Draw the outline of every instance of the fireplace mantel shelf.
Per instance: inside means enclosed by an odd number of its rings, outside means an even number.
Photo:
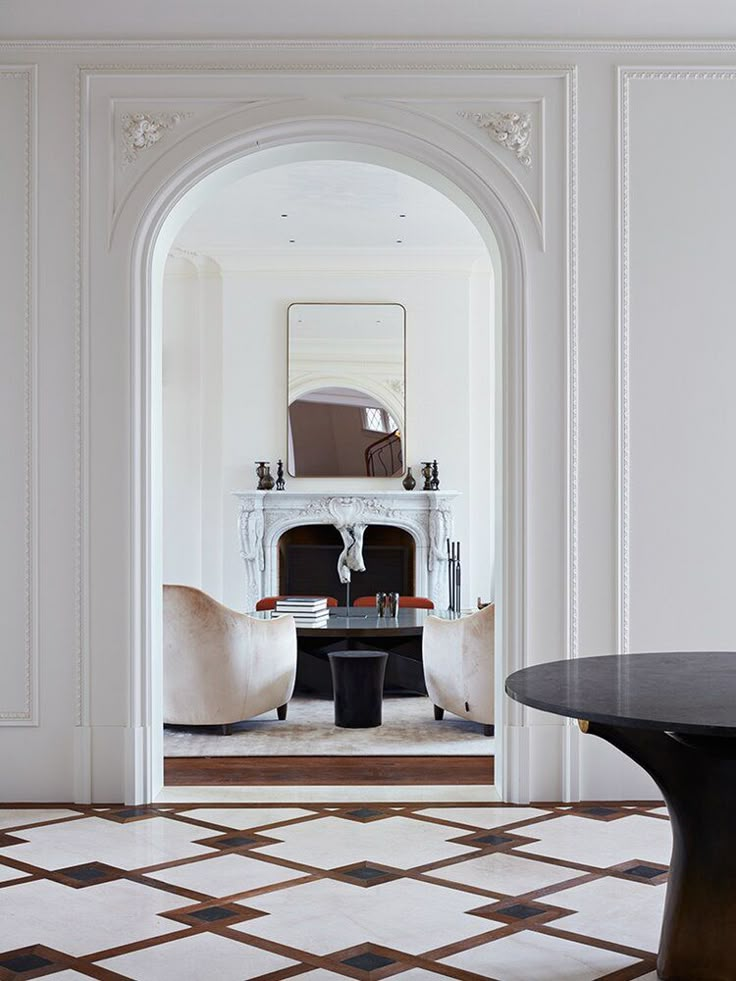
[[[408,501],[413,498],[429,497],[434,498],[453,498],[459,496],[460,492],[453,490],[424,491],[416,489],[412,491],[384,490],[353,490],[348,489],[328,492],[323,491],[259,490],[237,491],[232,492],[236,497],[251,496],[272,499],[285,499],[339,497],[372,498],[370,497],[400,498]]]
[[[429,596],[439,609],[447,603],[447,565],[446,540],[452,537],[454,499],[460,495],[458,491],[342,490],[334,492],[299,491],[253,491],[233,491],[239,502],[238,523],[241,556],[245,565],[247,609],[254,609],[259,597],[278,594],[278,540],[284,532],[298,526],[314,524],[331,524],[340,531],[344,542],[343,565],[358,569],[361,559],[362,532],[370,524],[390,525],[406,529],[415,539],[415,578],[417,594]]]

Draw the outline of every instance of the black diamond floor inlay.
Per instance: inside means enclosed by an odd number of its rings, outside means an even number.
[[[188,915],[203,922],[215,922],[223,919],[232,918],[234,915],[233,911],[222,907],[209,907],[197,910]]]
[[[382,812],[371,808],[361,808],[347,812],[346,812],[349,816],[359,818],[364,818],[377,817],[382,815]]]
[[[344,871],[343,874],[349,877],[365,881],[383,877],[387,875],[386,871],[367,866],[355,868]]]
[[[90,882],[108,877],[108,871],[92,863],[89,864],[58,870],[63,876],[82,882]]]
[[[619,813],[618,809],[602,806],[594,806],[582,809],[581,813],[591,816],[600,817],[604,817],[613,815]]]
[[[50,966],[54,963],[46,958],[34,954],[19,954],[7,959],[0,961],[0,968],[18,974],[30,973],[41,968]]]
[[[661,875],[665,874],[666,870],[652,867],[641,864],[623,870],[626,875],[634,876],[639,878],[652,879]]]
[[[339,963],[365,971],[371,971],[397,963],[395,960],[387,957],[369,952],[358,954],[343,960]]]
[[[544,911],[537,907],[529,906],[522,904],[515,904],[501,908],[496,908],[493,912],[517,919],[526,919],[538,915]]]
[[[514,840],[510,837],[501,835],[490,834],[488,835],[478,836],[473,841],[477,843],[487,844],[495,846],[512,842]]]
[[[221,848],[242,847],[258,843],[259,839],[253,837],[241,836],[230,836],[230,837],[209,843],[215,847]]]

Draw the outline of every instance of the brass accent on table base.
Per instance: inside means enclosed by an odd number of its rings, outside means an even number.
[[[584,734],[586,734],[589,732],[589,728],[590,724],[588,720],[582,719],[577,720],[580,731]]]

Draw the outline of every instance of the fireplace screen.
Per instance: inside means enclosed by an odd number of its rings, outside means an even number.
[[[336,568],[338,557],[343,547],[340,535],[332,525],[308,525],[290,529],[279,539],[279,595],[329,595],[344,603],[345,587],[339,580]],[[410,533],[398,527],[373,525],[365,529],[363,553],[366,568],[365,572],[352,574],[351,593],[353,599],[362,595],[372,595],[379,591],[390,592],[395,591],[402,595],[413,595],[415,590],[415,542]]]

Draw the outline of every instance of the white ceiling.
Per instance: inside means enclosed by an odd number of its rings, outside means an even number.
[[[440,192],[414,178],[377,165],[346,160],[299,161],[263,170],[239,180],[214,196],[187,221],[177,237],[175,245],[183,249],[210,254],[240,250],[390,250],[400,256],[402,250],[475,251],[484,255],[484,243],[475,227],[463,212]]]
[[[245,39],[250,38],[463,38],[470,39],[520,37],[707,38],[736,36],[736,6],[732,0],[535,0],[303,0],[279,0],[274,4],[255,0],[159,0],[0,0],[0,37]]]

